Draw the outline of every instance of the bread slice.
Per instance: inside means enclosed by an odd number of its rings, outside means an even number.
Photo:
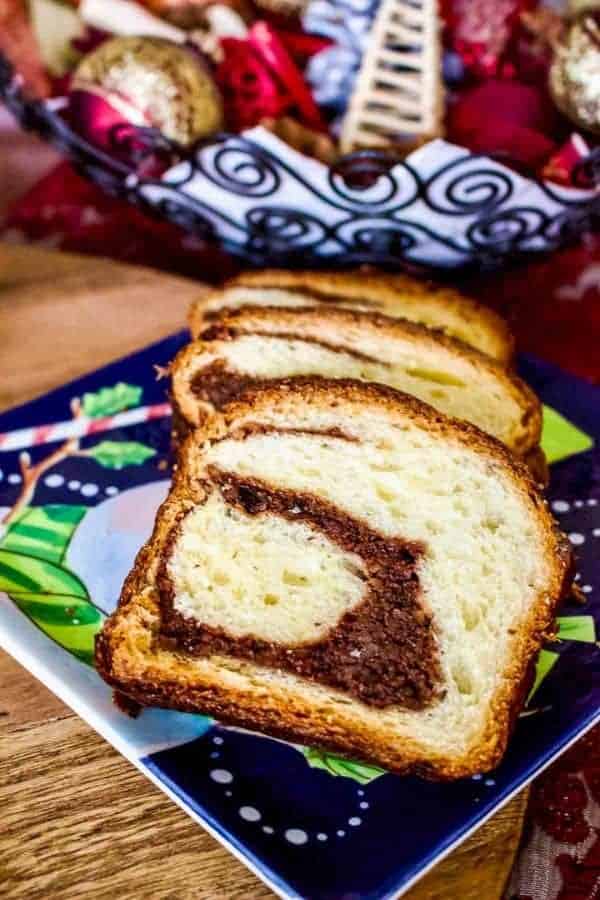
[[[406,319],[441,331],[456,338],[505,364],[510,364],[514,353],[514,341],[506,322],[496,313],[451,288],[422,281],[401,274],[390,275],[359,271],[347,272],[265,270],[242,273],[219,290],[206,295],[192,306],[190,314],[190,327],[195,337],[206,327],[206,321],[221,315],[223,311],[246,305],[292,307],[333,305],[382,312],[392,317]]]
[[[523,381],[495,361],[453,339],[422,326],[378,314],[322,306],[303,309],[244,307],[206,328],[199,340],[183,349],[172,366],[172,398],[178,417],[192,427],[199,425],[205,415],[238,396],[250,384],[301,375],[318,375],[332,378],[347,377],[386,384],[420,398],[442,412],[471,422],[499,439],[520,455],[526,455],[539,445],[542,419],[539,400]]]
[[[153,535],[138,556],[115,612],[107,621],[97,641],[97,668],[109,683],[141,704],[210,714],[222,721],[373,762],[395,772],[416,772],[431,778],[459,778],[497,765],[529,685],[534,659],[570,579],[570,552],[527,471],[501,444],[470,425],[442,416],[426,405],[381,385],[306,378],[277,383],[225,408],[184,443],[171,493],[159,511]]]

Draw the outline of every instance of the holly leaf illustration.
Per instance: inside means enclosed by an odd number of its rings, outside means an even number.
[[[143,389],[135,385],[120,382],[111,387],[106,387],[96,392],[85,393],[81,400],[83,414],[90,418],[101,418],[114,415],[127,409],[139,405],[142,397]]]
[[[150,458],[156,455],[156,450],[141,443],[135,442],[103,441],[83,452],[83,455],[90,456],[104,468],[119,470],[127,466],[142,464]]]
[[[548,405],[543,406],[543,425],[541,445],[548,463],[553,463],[585,451],[594,445],[592,438]]]
[[[533,685],[527,698],[526,705],[528,705],[539,688],[545,679],[549,674],[559,659],[559,654],[553,651],[542,649],[538,657],[534,681]]]
[[[304,747],[302,751],[310,767],[322,769],[335,776],[347,777],[361,784],[367,784],[384,774],[386,770],[359,762],[345,759],[329,753],[312,748]]]
[[[595,619],[590,615],[574,615],[576,616],[560,617],[556,620],[558,628],[556,637],[561,640],[579,641],[589,643],[595,643],[596,639]]]

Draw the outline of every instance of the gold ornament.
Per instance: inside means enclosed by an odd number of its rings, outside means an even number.
[[[220,129],[223,124],[223,111],[221,98],[210,73],[194,52],[161,37],[129,37],[110,38],[84,58],[75,71],[72,88],[98,94],[123,114],[124,118],[135,125],[154,127],[169,139],[185,146]]]
[[[551,66],[549,80],[550,92],[558,108],[580,128],[600,134],[600,24],[594,15],[584,15],[574,21],[561,42],[556,47],[554,59]]]

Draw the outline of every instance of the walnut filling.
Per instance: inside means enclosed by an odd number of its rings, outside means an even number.
[[[266,578],[260,596],[264,606],[253,633],[246,596],[254,590],[255,582],[235,581],[235,565],[222,575],[230,581],[223,610],[230,618],[237,602],[241,612],[229,630],[202,620],[203,602],[206,608],[205,620],[211,618],[207,607],[214,608],[214,589],[205,582],[191,602],[195,604],[193,615],[182,601],[183,585],[189,601],[190,577],[182,578],[179,563],[187,518],[197,512],[198,506],[177,523],[165,547],[159,578],[162,610],[161,639],[193,655],[231,656],[296,674],[338,690],[375,707],[401,706],[412,709],[424,709],[444,693],[436,638],[431,614],[424,604],[417,571],[425,550],[423,543],[384,537],[316,496],[273,489],[258,481],[224,473],[213,467],[206,488],[205,504],[213,502],[217,491],[224,522],[228,514],[256,529],[260,526],[260,542],[265,542],[265,528],[273,528],[274,544],[288,532],[294,540],[294,529],[303,529],[294,573],[287,564],[282,578]],[[265,559],[264,550],[251,545],[239,547],[248,574]],[[280,643],[268,629],[282,628],[288,639]],[[287,603],[282,620],[277,620],[276,606],[283,598]],[[301,631],[302,615],[311,613],[310,626]],[[315,572],[310,572],[310,555],[317,561]],[[295,606],[290,604],[286,591],[298,599]],[[212,537],[218,529],[213,521],[208,534]],[[317,555],[315,544],[321,546],[322,556]]]

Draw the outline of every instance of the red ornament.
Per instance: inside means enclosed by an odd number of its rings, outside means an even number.
[[[240,130],[256,125],[262,118],[278,118],[284,115],[294,115],[303,125],[318,130],[326,130],[326,125],[301,74],[272,27],[265,22],[261,21],[255,23],[249,31],[247,39],[224,38],[220,41],[225,56],[216,73],[216,79],[224,97],[225,113],[229,128]]]
[[[461,94],[448,112],[448,138],[467,147],[475,152],[496,155],[510,162],[537,170],[545,162],[555,149],[555,143],[546,135],[552,132],[555,114],[543,93],[533,86],[514,81],[491,79]]]
[[[562,185],[573,186],[573,175],[576,168],[590,153],[590,148],[582,137],[578,134],[573,134],[546,163],[541,173],[542,178]]]
[[[509,46],[520,26],[520,14],[536,6],[536,0],[442,0],[442,15],[446,24],[446,43],[453,50],[459,54],[465,67],[470,73],[479,78],[488,78],[500,73],[503,61]]]

